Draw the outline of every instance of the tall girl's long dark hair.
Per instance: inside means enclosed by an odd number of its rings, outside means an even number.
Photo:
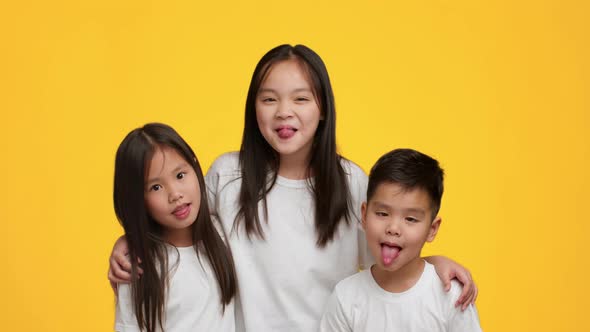
[[[245,123],[241,147],[239,156],[242,178],[239,200],[240,209],[236,217],[236,226],[243,222],[248,236],[255,234],[264,237],[261,221],[258,212],[258,202],[263,201],[264,216],[268,216],[266,196],[276,181],[279,164],[279,155],[263,137],[258,126],[256,116],[256,100],[259,88],[274,64],[291,59],[298,61],[307,72],[312,86],[314,96],[323,116],[315,133],[307,175],[309,180],[308,184],[315,197],[315,225],[317,233],[317,245],[322,248],[332,239],[340,221],[344,219],[347,224],[350,222],[351,200],[345,172],[341,163],[342,157],[337,154],[336,141],[334,96],[325,64],[315,52],[303,45],[280,45],[264,55],[255,68],[248,92],[245,110]],[[310,180],[313,173],[314,181]],[[272,175],[269,180],[268,174]]]
[[[163,329],[162,321],[164,316],[166,287],[168,280],[168,262],[166,249],[162,237],[161,226],[149,215],[144,199],[146,170],[152,157],[157,149],[166,146],[174,149],[191,165],[197,176],[200,188],[201,198],[198,216],[192,226],[194,245],[198,255],[203,250],[212,267],[220,289],[222,306],[229,304],[236,292],[237,284],[234,265],[230,250],[223,241],[211,219],[207,202],[206,187],[200,165],[193,151],[174,129],[164,124],[150,123],[129,133],[121,143],[116,153],[114,184],[114,208],[118,219],[124,228],[132,266],[132,293],[134,310],[140,329],[150,332],[155,331],[157,326]],[[144,272],[139,279],[137,258],[141,258],[141,266]]]

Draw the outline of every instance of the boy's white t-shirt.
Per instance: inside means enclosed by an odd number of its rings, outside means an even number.
[[[194,247],[183,247],[175,248],[167,245],[170,273],[170,281],[165,304],[165,318],[163,322],[165,331],[210,331],[231,332],[235,331],[234,301],[225,306],[225,312],[222,311],[221,294],[216,278],[206,256],[202,254],[198,257]],[[140,332],[132,304],[131,289],[129,284],[118,284],[115,330],[122,332]],[[178,264],[175,268],[177,258]]]
[[[267,196],[268,212],[268,223],[265,219],[261,202],[258,207],[264,233],[264,240],[253,234],[249,239],[242,223],[234,230],[234,221],[239,209],[239,194],[241,182],[238,153],[223,154],[212,165],[206,176],[206,181],[211,212],[223,225],[233,254],[239,285],[239,293],[236,305],[236,330],[250,332],[283,331],[317,331],[325,305],[335,285],[341,280],[358,272],[365,262],[372,263],[360,223],[360,207],[366,196],[367,176],[358,166],[349,161],[342,161],[347,177],[352,200],[351,224],[341,223],[332,241],[323,248],[316,246],[317,237],[315,227],[315,202],[306,180],[294,180],[278,177],[274,186]]]
[[[418,282],[410,289],[401,293],[393,293],[385,291],[377,284],[372,275],[370,269],[360,272],[340,282],[336,287],[329,301],[321,322],[320,332],[369,331],[395,331],[418,332],[447,331],[451,332],[464,331],[481,331],[477,310],[472,304],[464,311],[455,307],[455,303],[460,295],[462,289],[460,284],[453,279],[450,292],[445,292],[432,264],[426,262],[424,270]]]

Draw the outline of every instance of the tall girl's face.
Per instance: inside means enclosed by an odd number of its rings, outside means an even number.
[[[165,241],[176,246],[189,246],[193,244],[191,226],[197,218],[200,206],[201,194],[197,175],[192,167],[175,149],[165,146],[158,146],[148,166],[148,172],[146,178],[144,196],[148,211],[153,219],[162,226],[164,232],[163,236]]]
[[[256,114],[258,126],[263,136],[273,149],[278,152],[282,161],[286,158],[303,161],[309,158],[315,133],[321,118],[321,112],[315,97],[306,71],[297,60],[293,59],[279,62],[273,65],[261,85],[256,98]]]

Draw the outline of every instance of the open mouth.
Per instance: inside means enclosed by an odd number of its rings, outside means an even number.
[[[173,210],[172,214],[176,217],[180,219],[184,219],[185,218],[189,215],[191,209],[191,205],[190,203],[187,203],[180,205]]]
[[[395,244],[389,243],[381,243],[381,256],[383,264],[387,266],[391,264],[399,255],[402,249],[401,247]]]
[[[283,139],[287,139],[293,136],[297,131],[298,130],[294,128],[289,126],[280,126],[280,127],[276,129],[277,135],[278,133],[279,138]]]

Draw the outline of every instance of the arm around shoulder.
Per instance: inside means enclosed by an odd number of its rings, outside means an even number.
[[[474,303],[477,297],[478,291],[477,287],[473,281],[471,274],[467,269],[450,259],[443,256],[431,256],[423,258],[428,262],[434,266],[437,274],[443,283],[445,291],[449,291],[451,287],[451,280],[456,279],[464,285],[460,296],[456,302],[461,305],[464,310],[469,304]]]

